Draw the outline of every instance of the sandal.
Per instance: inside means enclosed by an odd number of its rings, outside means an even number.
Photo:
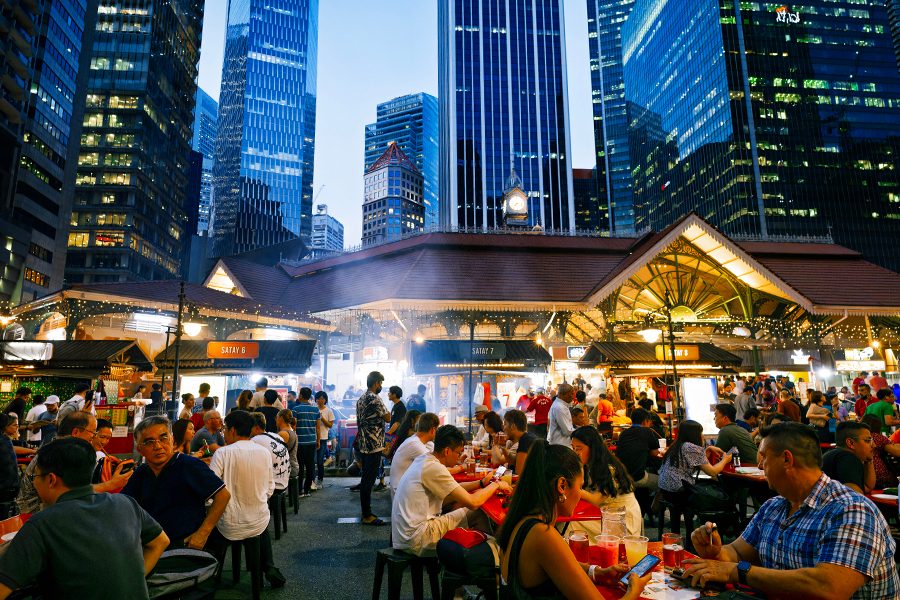
[[[370,521],[361,520],[361,524],[363,525],[372,526],[382,526],[386,524],[383,520],[377,517]]]

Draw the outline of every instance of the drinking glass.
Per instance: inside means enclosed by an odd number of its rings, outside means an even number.
[[[587,533],[579,531],[569,533],[568,538],[568,544],[577,561],[584,563],[589,562],[589,549],[590,543]]]
[[[647,555],[647,551],[649,539],[643,536],[624,536],[624,542],[627,562],[629,567],[634,567],[643,557]]]
[[[602,534],[595,537],[598,561],[600,567],[606,568],[618,564],[620,538],[614,535]]]
[[[673,533],[664,533],[662,537],[663,551],[663,562],[665,567],[680,568],[684,557],[683,536]]]

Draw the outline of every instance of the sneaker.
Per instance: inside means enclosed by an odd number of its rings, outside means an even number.
[[[385,490],[387,486],[384,483],[380,482],[374,486],[373,491],[380,491]]]
[[[315,480],[311,484],[310,490],[312,491],[316,491],[319,489]]]
[[[316,480],[314,484],[316,487],[316,489],[320,489],[320,490],[325,488],[325,484],[324,484],[323,480]]]
[[[350,491],[355,492],[359,492],[361,487],[361,484],[357,484],[348,488]]]
[[[299,494],[299,498],[307,498],[311,497],[311,493],[307,492],[306,492]]]

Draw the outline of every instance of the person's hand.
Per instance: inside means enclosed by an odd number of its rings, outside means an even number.
[[[206,452],[202,449],[195,452],[191,453],[192,456],[198,458],[203,458]]]
[[[123,473],[122,471],[125,466],[129,465],[133,465],[133,461],[125,461],[119,464],[109,482],[112,485],[116,488],[124,487],[134,472],[133,468],[127,472]]]
[[[498,487],[498,491],[507,494],[511,494],[512,490],[511,486],[506,482],[502,480],[497,480]]]
[[[698,556],[712,559],[718,557],[722,547],[722,541],[718,531],[713,523],[707,522],[691,532],[691,540]]]
[[[623,600],[635,600],[639,599],[645,587],[650,581],[652,578],[653,571],[651,570],[642,577],[638,577],[637,573],[630,573],[626,594],[623,596]]]
[[[482,478],[481,483],[481,487],[485,487],[489,485],[492,481],[493,476],[495,472],[488,472],[484,478]]]
[[[693,587],[705,587],[710,583],[732,583],[738,581],[737,568],[737,563],[726,562],[715,560],[693,559],[685,559],[682,564],[687,565],[685,569],[685,577],[689,578]]]
[[[210,533],[205,533],[199,530],[184,539],[184,543],[187,548],[197,550],[201,550],[205,547]]]
[[[626,564],[619,564],[604,568],[595,568],[593,583],[608,586],[615,586],[621,578],[629,569]]]

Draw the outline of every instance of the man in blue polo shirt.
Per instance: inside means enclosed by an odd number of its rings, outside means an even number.
[[[169,541],[161,526],[131,498],[120,494],[94,493],[90,483],[96,460],[95,451],[89,442],[75,437],[57,438],[41,447],[34,461],[33,484],[46,508],[29,519],[0,556],[0,598],[5,598],[14,590],[38,583],[42,598],[79,598],[91,600],[113,598],[148,599],[145,577],[154,567]]]
[[[212,535],[216,524],[223,513],[231,497],[222,480],[202,461],[192,456],[181,453],[174,453],[173,440],[169,419],[163,415],[143,419],[134,430],[137,450],[144,457],[145,463],[138,468],[121,493],[131,496],[163,527],[173,547],[205,548],[216,556],[220,555],[226,543],[222,535]],[[213,504],[207,509],[205,504],[211,499]]]
[[[301,497],[309,497],[313,486],[313,480],[315,472],[315,456],[320,443],[318,434],[320,414],[318,407],[311,404],[312,390],[307,387],[302,387],[299,392],[298,402],[292,410],[294,415],[297,420],[296,431],[298,438],[298,456],[300,468],[299,477],[302,483]]]

